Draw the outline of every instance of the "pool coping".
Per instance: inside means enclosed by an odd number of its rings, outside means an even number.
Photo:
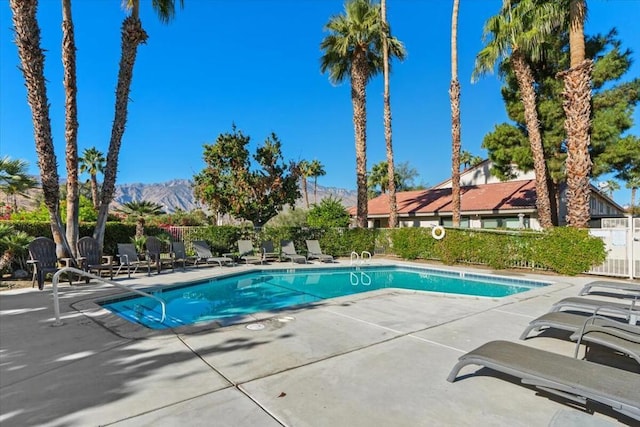
[[[541,294],[571,286],[558,281],[538,279],[519,280],[507,271],[502,274],[490,273],[468,266],[447,266],[443,269],[439,266],[417,264],[404,261],[398,262],[383,260],[356,266],[377,267],[399,267],[460,275],[462,270],[476,277],[496,277],[507,280],[521,281],[531,283],[546,283],[545,285],[526,291],[501,297],[489,297],[430,291],[414,290],[399,288],[388,288],[331,298],[312,303],[307,303],[280,309],[253,313],[249,315],[235,317],[173,328],[153,329],[131,322],[98,304],[119,295],[123,296],[131,293],[118,289],[106,288],[100,295],[79,299],[70,303],[70,307],[82,314],[117,336],[128,339],[144,339],[163,338],[169,336],[198,334],[226,327],[263,322],[294,314],[299,311],[321,306],[333,306],[361,300],[395,294],[423,294],[445,298],[486,299],[502,302],[501,306],[537,297]],[[144,284],[132,285],[134,289],[146,291],[160,288],[186,286],[194,281],[230,277],[240,274],[262,271],[318,270],[328,268],[350,268],[354,266],[344,263],[322,263],[318,264],[296,264],[288,268],[280,265],[249,265],[241,269],[227,270],[212,270],[213,275],[203,278],[153,285]]]

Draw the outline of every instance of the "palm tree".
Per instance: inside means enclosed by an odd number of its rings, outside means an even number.
[[[129,96],[130,88],[133,76],[133,69],[136,58],[138,46],[146,41],[148,37],[142,26],[139,16],[140,0],[127,0],[127,6],[132,12],[123,22],[121,30],[121,56],[116,90],[115,111],[103,182],[100,207],[93,236],[102,246],[109,206],[114,197],[118,158],[122,139],[126,125]],[[152,0],[152,5],[162,23],[168,23],[175,15],[175,0]],[[181,8],[185,2],[180,0]]]
[[[330,81],[335,84],[343,82],[346,78],[350,79],[356,152],[357,214],[357,226],[365,228],[367,223],[366,133],[366,86],[369,80],[381,70],[383,60],[380,55],[382,47],[382,27],[379,8],[368,0],[350,0],[345,3],[345,14],[331,17],[324,29],[331,33],[324,38],[320,45],[324,53],[321,59],[321,71],[329,73]],[[403,51],[402,45],[397,39],[388,37],[389,55],[399,57]]]
[[[117,209],[117,211],[123,213],[129,218],[134,218],[136,221],[136,231],[135,238],[138,239],[144,236],[144,228],[146,221],[146,217],[151,216],[155,216],[164,214],[163,207],[155,202],[145,201],[131,201],[123,204],[121,208]]]
[[[90,177],[91,192],[91,196],[94,208],[97,210],[99,207],[99,191],[97,179],[97,173],[104,173],[105,161],[104,154],[95,147],[91,147],[84,150],[82,156],[79,160],[80,164],[80,173],[88,173]]]
[[[62,26],[63,33],[62,48],[62,59],[64,72],[65,104],[65,128],[66,150],[67,190],[66,201],[67,206],[66,229],[66,238],[75,259],[79,228],[79,201],[77,136],[78,132],[77,109],[76,57],[76,50],[73,24],[71,10],[71,0],[62,0],[63,19]]]
[[[570,58],[570,69],[559,74],[564,79],[563,106],[565,113],[565,128],[567,135],[567,156],[565,164],[567,179],[567,221],[570,226],[581,228],[587,228],[590,218],[590,184],[589,180],[592,164],[589,152],[590,138],[591,90],[591,71],[594,63],[589,59],[585,59],[584,23],[586,15],[586,5],[585,0],[569,0],[569,32]]]
[[[319,160],[315,159],[311,161],[310,166],[311,171],[310,176],[314,178],[314,204],[317,204],[317,181],[318,177],[327,175],[325,169],[324,171],[324,166]]]
[[[0,188],[7,196],[7,203],[11,203],[15,212],[18,208],[17,203],[17,196],[29,197],[27,191],[37,187],[37,181],[27,174],[28,164],[26,161],[19,159],[11,159],[8,155],[0,159]]]
[[[305,160],[301,160],[297,165],[298,171],[301,179],[302,191],[304,195],[305,200],[306,208],[309,209],[309,202],[308,195],[307,180],[309,176],[311,176],[311,163]]]
[[[536,179],[537,207],[539,220],[542,227],[547,228],[553,226],[547,180],[547,170],[536,105],[535,81],[527,59],[538,60],[542,58],[546,39],[553,29],[562,23],[565,15],[561,7],[556,3],[543,0],[522,0],[513,5],[510,0],[503,0],[503,5],[499,14],[489,19],[485,24],[484,33],[485,38],[491,37],[490,41],[477,55],[473,78],[492,71],[499,58],[506,59],[510,51],[509,59],[517,79],[523,104],[526,124],[533,158]]]
[[[10,225],[0,223],[0,251],[2,255],[0,258],[0,273],[7,267],[10,266],[16,255],[26,251],[29,243],[34,238],[22,231],[17,231]]]
[[[46,81],[44,75],[44,54],[40,44],[40,29],[36,18],[37,10],[37,0],[10,0],[16,44],[27,91],[27,100],[31,109],[35,143],[45,204],[49,213],[50,223],[53,237],[58,246],[62,248],[61,252],[72,253],[65,237],[59,211],[59,178],[57,170],[57,162],[54,150],[49,111],[49,104],[46,89]]]
[[[390,101],[389,66],[389,48],[388,37],[390,37],[390,30],[386,16],[386,0],[381,0],[380,9],[381,7],[381,18],[383,30],[382,39],[383,67],[384,89],[383,102],[384,108],[383,117],[384,121],[386,152],[388,168],[389,195],[388,198],[390,214],[389,219],[389,228],[395,228],[398,224],[398,217],[396,197],[395,172],[394,157],[392,141],[392,119]],[[405,52],[403,48],[399,57],[404,59]]]
[[[460,181],[460,162],[461,140],[460,107],[460,85],[458,79],[457,52],[457,26],[458,20],[459,0],[454,0],[453,5],[451,29],[451,66],[452,74],[449,92],[451,106],[452,124],[452,219],[453,227],[459,227],[460,223],[460,208],[461,204]]]
[[[470,151],[462,150],[460,154],[460,164],[465,168],[469,167],[470,166],[475,166],[482,162],[483,161],[482,157],[473,155]]]

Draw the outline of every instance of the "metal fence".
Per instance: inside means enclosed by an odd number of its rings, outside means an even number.
[[[602,265],[593,268],[587,273],[592,274],[610,276],[631,278],[631,279],[640,277],[640,218],[614,218],[602,219],[602,228],[596,229],[590,229],[590,235],[603,239],[607,250],[607,258]]]

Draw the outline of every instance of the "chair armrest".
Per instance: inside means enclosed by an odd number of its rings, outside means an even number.
[[[105,264],[111,265],[113,262],[113,256],[111,255],[103,255],[102,258]]]
[[[120,264],[123,264],[123,258],[125,262],[124,264],[126,265],[129,264],[129,259],[127,254],[119,254],[118,256]]]

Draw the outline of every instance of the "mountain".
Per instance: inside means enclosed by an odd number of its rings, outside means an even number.
[[[156,203],[164,207],[165,212],[172,213],[179,209],[185,211],[202,208],[204,207],[194,198],[190,180],[176,179],[161,183],[146,184],[138,183],[117,185],[112,208],[116,208],[127,202],[143,200]],[[317,198],[318,202],[327,197],[332,196],[339,199],[346,208],[356,205],[357,199],[357,194],[355,190],[351,190],[333,187],[325,187],[318,185],[317,190]],[[313,183],[309,182],[308,186],[309,202],[314,203],[313,187]],[[300,207],[304,207],[304,196],[297,201],[296,206]]]

